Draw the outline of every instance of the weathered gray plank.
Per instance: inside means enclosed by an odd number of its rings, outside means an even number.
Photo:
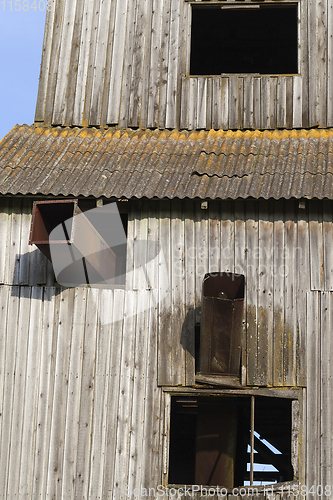
[[[185,379],[186,385],[192,385],[195,381],[195,274],[196,270],[195,249],[194,209],[193,201],[186,201],[184,206],[185,216],[184,228],[185,234],[184,260],[185,270],[185,320],[184,325],[183,338],[185,353]]]
[[[57,316],[57,330],[54,334],[58,337],[55,365],[55,379],[51,403],[52,407],[52,424],[50,430],[48,463],[47,467],[48,471],[46,495],[56,497],[61,495],[61,490],[62,486],[61,482],[63,474],[63,457],[66,417],[68,387],[67,383],[69,370],[69,366],[71,343],[71,335],[72,317],[71,312],[73,309],[74,289],[62,289],[59,304],[59,316]]]
[[[9,214],[9,202],[10,202],[9,198],[2,198],[1,202],[0,223],[0,233],[2,236],[2,241],[0,247],[0,283],[6,283],[6,272],[8,255],[7,254],[7,248],[9,235],[8,232],[10,227]]]
[[[324,284],[325,290],[333,291],[333,257],[332,253],[333,237],[333,221],[332,206],[332,202],[324,199],[323,204],[323,244],[324,276],[325,283]]]
[[[326,127],[333,127],[333,11],[332,4],[328,2],[327,15],[327,123]]]
[[[11,498],[19,497],[20,485],[20,470],[21,462],[25,403],[29,404],[25,399],[26,394],[25,390],[27,371],[27,357],[29,341],[29,332],[31,297],[31,287],[20,287],[19,308],[17,319],[18,320],[17,339],[15,354],[15,360],[13,364],[13,399],[12,408],[10,413],[11,421],[7,439],[10,443],[10,447],[7,452],[8,454],[8,476],[7,495]],[[7,387],[7,390],[11,388],[10,382]],[[4,425],[1,432],[5,432]],[[2,447],[3,453],[6,448]],[[9,350],[10,345],[7,344]]]
[[[82,26],[82,39],[80,40],[79,55],[76,83],[74,92],[73,115],[71,119],[70,114],[70,108],[67,109],[68,113],[66,117],[66,122],[69,122],[72,118],[72,124],[77,126],[82,125],[87,125],[88,123],[84,121],[83,117],[86,97],[86,88],[89,66],[89,59],[90,41],[92,28],[93,10],[90,8],[91,4],[91,0],[84,0]]]
[[[302,102],[303,104],[302,97],[302,82],[303,80],[301,76],[293,76],[293,99],[292,104],[293,108],[292,113],[292,128],[302,128]]]
[[[267,76],[261,78],[261,128],[270,128],[271,104],[271,100],[270,93],[271,91],[270,78]]]
[[[159,81],[162,61],[161,58],[162,30],[162,21],[163,3],[159,0],[153,0],[152,12],[151,36],[150,41],[151,47],[150,54],[148,98],[148,108],[147,127],[155,127],[158,123],[159,101],[159,85],[157,84]],[[185,128],[181,124],[181,128]]]
[[[249,202],[247,206],[246,217],[246,268],[247,290],[246,316],[247,330],[247,383],[250,385],[257,385],[257,359],[258,355],[257,346],[257,324],[258,318],[257,311],[258,297],[257,299],[258,279],[258,253],[256,250],[259,244],[258,227],[258,218],[255,209],[255,203]]]
[[[272,385],[273,381],[273,365],[272,361],[273,351],[273,294],[274,290],[273,277],[274,248],[273,241],[273,224],[271,214],[271,207],[267,201],[259,201],[259,207],[260,219],[258,224],[259,246],[259,265],[258,288],[258,383],[263,386]]]
[[[56,83],[54,95],[52,123],[57,125],[65,123],[64,116],[67,98],[66,94],[69,77],[71,57],[71,51],[68,47],[72,47],[72,42],[74,34],[75,25],[74,21],[77,2],[77,0],[65,1],[65,3],[62,18],[62,25],[60,42],[59,55],[57,66],[57,72],[58,76]]]
[[[322,216],[320,205],[316,201],[312,201],[309,215],[310,259],[310,268],[311,290],[324,290],[324,268],[323,239]]]
[[[112,336],[110,339],[110,359],[108,393],[107,404],[108,408],[114,408],[114,411],[108,413],[106,433],[105,453],[104,460],[103,489],[103,496],[107,496],[113,490],[114,476],[114,470],[116,450],[117,421],[119,398],[119,387],[121,360],[120,355],[122,351],[123,337],[123,323],[121,319],[124,315],[124,302],[125,292],[122,290],[114,290],[114,299],[112,311]]]
[[[253,80],[253,129],[257,129],[261,128],[261,109],[262,105],[261,96],[261,84],[262,78],[256,77]]]
[[[98,8],[98,18],[96,42],[94,49],[95,51],[92,70],[92,85],[91,89],[92,97],[90,103],[90,109],[89,124],[99,125],[102,124],[102,112],[103,104],[106,103],[104,97],[104,92],[106,89],[106,69],[108,66],[108,61],[109,37],[111,20],[112,4],[111,0],[100,0]]]
[[[45,107],[48,85],[49,72],[51,64],[52,44],[50,41],[53,33],[55,16],[56,14],[56,1],[49,3],[46,15],[45,27],[44,34],[42,56],[37,99],[35,118],[35,122],[42,122],[45,118]]]
[[[196,263],[195,282],[195,301],[196,323],[199,323],[201,318],[202,290],[202,282],[205,274],[209,271],[208,267],[209,261],[207,248],[208,244],[208,231],[209,227],[208,216],[208,210],[204,209],[201,209],[201,202],[195,202],[195,218],[194,222],[195,228]]]
[[[63,15],[65,7],[65,0],[57,0],[51,4],[55,4],[54,9],[54,13],[51,17],[53,23],[52,28],[52,33],[51,52],[49,62],[46,66],[45,71],[49,65],[49,71],[47,77],[47,88],[44,88],[40,100],[42,110],[42,100],[45,107],[44,108],[43,120],[46,125],[50,125],[52,123],[54,99],[58,73],[57,71],[59,60],[61,41],[61,37],[63,22]]]
[[[254,108],[254,81],[253,77],[248,76],[244,78],[244,128],[249,129],[253,128]]]
[[[159,109],[158,124],[159,128],[165,128],[166,116],[167,91],[168,73],[169,48],[170,40],[170,20],[171,4],[171,0],[167,0],[163,3],[162,26],[162,32],[161,55],[161,64],[159,85],[160,89],[159,96]]]
[[[285,315],[284,338],[284,354],[283,358],[284,368],[284,385],[294,386],[296,383],[296,348],[297,332],[296,309],[296,299],[297,293],[295,285],[297,283],[296,276],[295,262],[297,241],[297,228],[295,222],[295,206],[293,201],[287,200],[285,204],[285,243],[286,247],[285,256]]]
[[[94,296],[98,306],[98,321],[97,326],[96,349],[95,378],[93,402],[94,406],[92,428],[92,436],[91,455],[89,479],[89,493],[88,498],[103,498],[103,480],[106,449],[106,435],[107,423],[110,412],[110,407],[108,407],[108,396],[110,365],[110,350],[113,346],[110,342],[111,338],[113,298],[113,291],[102,289],[100,290],[94,290]],[[111,411],[115,412],[114,407]]]
[[[119,388],[119,400],[117,422],[117,431],[115,457],[115,464],[113,489],[115,497],[121,497],[125,496],[126,490],[125,488],[128,483],[128,460],[130,448],[130,444],[132,405],[133,378],[134,376],[134,356],[136,316],[137,300],[137,292],[128,291],[126,294],[124,316],[124,323],[123,327],[124,331],[121,355],[120,381]]]
[[[277,78],[277,95],[276,97],[277,101],[276,106],[277,104],[277,128],[286,128],[287,124],[287,99],[286,82],[287,78],[282,76]]]
[[[320,476],[320,402],[320,335],[317,334],[320,332],[320,294],[317,292],[308,292],[307,295],[307,397],[307,403],[306,420],[307,424],[306,439],[306,456],[312,458],[306,461],[306,485],[310,488],[312,485],[317,486]]]
[[[20,404],[24,407],[21,445],[22,447],[19,482],[19,497],[32,498],[33,484],[33,477],[35,454],[35,447],[37,416],[38,390],[40,376],[44,376],[40,372],[41,339],[44,288],[40,287],[35,287],[31,289],[30,315],[28,339],[28,346],[26,356],[26,369],[24,406],[21,399]]]
[[[110,89],[112,89],[109,95],[107,123],[108,125],[118,124],[119,120],[121,98],[122,84],[123,58],[124,57],[126,33],[127,27],[127,20],[128,0],[117,0],[117,4],[115,21],[114,40],[112,55],[112,61],[110,83]]]
[[[196,124],[195,129],[205,129],[207,121],[206,122],[207,114],[207,78],[198,78],[197,110],[196,115]]]
[[[285,265],[284,261],[285,245],[284,220],[284,202],[281,200],[276,203],[274,214],[274,265],[273,269],[274,275],[274,309],[273,326],[274,330],[273,353],[273,376],[274,386],[282,386],[284,381],[283,376],[283,351],[284,329],[284,315],[285,309],[284,305],[285,273]]]
[[[46,485],[48,472],[47,467],[49,448],[49,443],[51,428],[51,417],[53,392],[55,371],[55,366],[57,339],[57,316],[56,312],[59,311],[59,303],[60,295],[56,295],[56,288],[45,288],[44,293],[43,316],[41,334],[42,343],[41,345],[40,374],[38,392],[38,409],[36,431],[34,471],[34,482],[32,498],[45,498],[46,494]]]
[[[180,29],[180,9],[179,0],[171,0],[170,25],[170,33],[169,46],[168,63],[167,84],[166,107],[166,111],[165,128],[177,128],[177,101],[179,89],[179,77],[178,73],[179,69],[179,55],[180,45],[179,41]]]
[[[329,5],[328,0],[322,0],[317,3],[317,20],[318,26],[317,30],[318,44],[318,54],[317,58],[318,64],[318,94],[319,98],[318,107],[318,122],[321,127],[326,127],[327,121],[327,63],[328,51],[327,53],[328,46],[327,27],[328,5]]]
[[[95,376],[97,324],[99,320],[98,315],[99,301],[99,296],[95,294],[93,289],[88,287],[84,338],[83,343],[82,375],[80,392],[79,413],[78,440],[76,451],[76,459],[75,498],[88,498],[88,481],[91,459],[91,445],[92,421],[94,406],[94,390],[96,382]]]
[[[190,78],[188,77],[182,77],[181,84],[181,99],[180,122],[180,129],[185,129],[189,128],[189,124],[188,120],[189,116],[189,101],[190,95],[189,97],[190,89]]]
[[[72,347],[69,356],[69,366],[68,389],[66,416],[66,425],[64,439],[64,470],[62,484],[62,495],[71,499],[74,498],[77,459],[76,452],[78,444],[79,432],[79,421],[80,417],[79,412],[80,406],[82,375],[82,361],[84,353],[84,345],[85,325],[87,301],[87,288],[75,288],[73,317],[72,336],[71,343]]]
[[[29,283],[30,252],[30,249],[28,244],[29,240],[30,224],[31,219],[32,203],[30,199],[23,199],[22,203],[21,222],[21,232],[19,252],[19,285],[28,285]]]
[[[221,128],[226,131],[229,127],[229,120],[230,104],[229,106],[230,100],[229,95],[231,91],[231,89],[229,89],[230,85],[229,78],[222,78],[220,79],[221,83],[221,93],[222,91],[221,104],[222,107],[221,112]]]
[[[2,354],[3,362],[1,372],[2,385],[4,389],[1,398],[1,416],[0,427],[1,431],[0,442],[1,447],[0,462],[1,467],[0,472],[0,493],[3,498],[6,498],[7,492],[8,468],[9,470],[11,428],[12,422],[12,413],[14,394],[17,339],[19,306],[19,287],[2,287],[1,307],[4,308],[2,314],[7,313],[7,326],[5,320],[1,325],[1,330],[2,346],[7,348]],[[6,308],[4,297],[6,293],[8,303]]]
[[[308,6],[308,16],[307,20],[308,24],[308,32],[307,43],[309,48],[308,59],[309,63],[308,68],[309,95],[308,99],[309,107],[309,126],[312,127],[318,125],[319,87],[318,62],[318,35],[317,6],[318,4],[316,0],[308,0],[307,4]]]

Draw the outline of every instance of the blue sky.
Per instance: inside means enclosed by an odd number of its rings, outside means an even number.
[[[21,124],[25,123],[30,124],[34,123],[34,118],[38,86],[46,10],[44,0],[16,0],[16,9],[22,10],[15,10],[15,0],[0,0],[0,70],[1,74],[0,83],[0,140],[4,137],[12,128],[17,123]],[[23,10],[23,3],[26,10]]]

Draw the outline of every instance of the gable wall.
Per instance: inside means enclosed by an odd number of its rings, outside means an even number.
[[[300,29],[299,34],[299,74],[295,76],[273,76],[189,77],[189,62],[191,15],[190,3],[182,0],[68,0],[52,0],[47,17],[39,89],[35,120],[49,125],[98,126],[114,125],[120,127],[206,129],[258,129],[324,127],[333,126],[332,97],[333,93],[332,22],[332,0],[310,0],[299,2]]]

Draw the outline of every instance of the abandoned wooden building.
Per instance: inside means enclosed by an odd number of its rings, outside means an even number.
[[[333,339],[333,122],[333,0],[49,0],[47,13],[35,123],[15,127],[0,143],[0,499],[62,499],[207,498],[207,491],[218,500],[248,499],[331,498],[333,475]],[[104,222],[113,230],[113,220],[123,234],[121,253],[103,235]],[[57,273],[54,260],[60,251],[82,256]],[[77,264],[84,267],[84,276],[76,279]],[[103,224],[98,225],[91,214],[100,214]],[[65,236],[53,236],[59,226]]]

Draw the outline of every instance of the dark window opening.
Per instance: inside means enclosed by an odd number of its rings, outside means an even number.
[[[244,305],[244,276],[231,273],[213,273],[206,274],[203,281],[200,335],[200,340],[196,342],[196,363],[197,373],[208,375],[228,376],[240,378],[241,347]]]
[[[52,263],[57,282],[64,286],[93,285],[123,285],[125,281],[126,266],[127,230],[128,213],[120,212],[114,203],[96,207],[96,200],[82,200],[73,199],[69,200],[38,201],[34,202],[30,233],[29,244],[35,244]]]
[[[268,484],[292,480],[293,476],[291,461],[291,400],[265,397],[255,397],[254,423],[251,423],[251,397],[206,397],[180,396],[172,397],[171,408],[169,466],[168,484],[182,485],[180,484],[215,486],[230,488],[249,484],[251,477],[250,463],[251,427],[254,426],[254,447],[252,455],[254,460],[252,484]]]
[[[192,7],[192,18],[190,73],[191,75],[217,75],[225,73],[289,74],[298,73],[298,30],[297,5],[281,6],[251,5],[249,9],[240,9],[206,8]]]

